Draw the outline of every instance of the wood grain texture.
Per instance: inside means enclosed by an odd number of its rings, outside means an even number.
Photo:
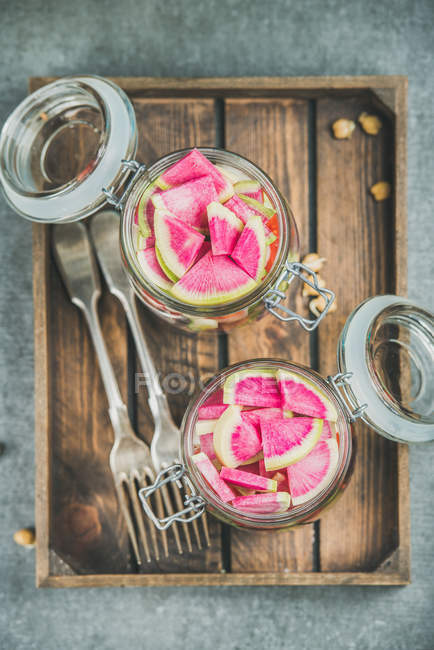
[[[362,301],[370,296],[394,291],[394,233],[393,198],[376,203],[368,190],[374,183],[384,180],[393,183],[394,156],[393,141],[393,127],[386,115],[382,115],[383,127],[378,136],[372,138],[357,127],[351,140],[337,141],[330,135],[330,126],[336,118],[345,117],[356,120],[361,111],[372,109],[369,103],[361,104],[360,99],[331,99],[320,99],[317,103],[317,224],[318,251],[329,261],[323,275],[336,293],[337,311],[326,319],[318,330],[320,372],[324,375],[334,373],[336,365],[336,348],[338,337],[350,312]],[[323,571],[375,570],[398,543],[397,516],[397,445],[383,438],[358,421],[354,427],[357,455],[352,479],[346,491],[331,513],[325,514],[320,523],[320,566]],[[345,526],[345,536],[339,523]]]
[[[51,397],[53,404],[52,429],[52,514],[51,545],[54,551],[78,573],[104,573],[108,571],[123,573],[132,570],[129,543],[123,518],[120,514],[109,464],[109,455],[113,440],[113,434],[107,410],[108,406],[92,343],[82,314],[70,301],[53,262],[50,268],[50,278],[51,370],[52,374]],[[125,318],[119,304],[105,292],[100,305],[102,328],[124,401],[127,401],[127,336]]]
[[[139,574],[85,575],[81,576],[73,575],[58,575],[48,576],[39,586],[44,587],[56,588],[105,587],[109,586],[118,587],[143,587],[230,586],[346,586],[400,586],[408,584],[408,579],[399,572],[357,572],[300,572],[274,573],[270,572],[226,573],[184,574],[180,573],[154,574]]]
[[[308,102],[303,100],[267,99],[228,99],[225,103],[225,145],[227,149],[244,155],[257,164],[268,173],[290,203],[294,213],[300,233],[302,251],[307,252],[309,232],[308,128]],[[296,530],[283,532],[276,536],[263,532],[254,533],[235,530],[231,532],[231,566],[233,571],[308,571],[313,569],[313,525],[306,525]],[[262,320],[232,331],[228,337],[228,350],[230,363],[258,357],[279,357],[310,365],[309,339],[307,333],[295,324],[286,324],[267,314]],[[299,285],[293,283],[288,301],[302,313],[306,313]]]
[[[218,370],[218,342],[214,335],[201,335],[185,333],[162,321],[145,309],[141,309],[142,324],[156,365],[159,371],[162,386],[168,396],[169,404],[176,422],[179,426],[191,395]],[[136,99],[134,104],[140,136],[137,159],[149,163],[167,153],[187,146],[215,144],[215,109],[213,100],[158,100],[146,100]],[[160,559],[158,565],[153,563],[142,568],[144,572],[159,571],[173,572],[196,571],[219,571],[222,566],[220,524],[209,515],[208,520],[212,542],[210,549],[201,552],[193,543],[193,553],[177,554],[172,531],[168,531],[168,538],[170,555],[168,559]],[[142,387],[137,394],[137,430],[149,443],[153,433],[153,422],[147,403],[146,389]]]

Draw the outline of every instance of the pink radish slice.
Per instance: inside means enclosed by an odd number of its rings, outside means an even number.
[[[260,423],[262,419],[281,417],[283,416],[283,412],[280,408],[272,407],[265,407],[263,408],[250,410],[248,411],[242,411],[242,418],[247,421],[251,422],[260,432]]]
[[[234,499],[235,495],[233,491],[220,477],[216,468],[206,454],[200,451],[199,453],[192,456],[192,459],[207,482],[221,500],[226,503]]]
[[[233,195],[228,201],[226,201],[224,205],[230,210],[245,224],[246,224],[249,218],[255,214],[255,211],[249,208],[249,206],[241,199],[237,195]]]
[[[224,467],[223,466],[220,475],[221,478],[235,485],[251,489],[265,491],[275,492],[277,489],[277,482],[273,480],[247,472],[242,470]]]
[[[213,439],[213,433],[211,432],[200,436],[200,450],[204,453],[212,460],[216,459],[216,456],[214,448]]]
[[[266,258],[266,243],[264,226],[261,217],[257,216],[253,216],[248,220],[231,254],[232,259],[247,273],[257,282],[261,279],[265,268]]]
[[[248,293],[256,287],[256,282],[226,255],[214,256],[209,252],[193,265],[187,272],[173,287],[172,292],[175,297],[184,302],[194,305],[214,305],[234,300]]]
[[[276,380],[274,371],[266,369],[261,370],[257,369],[246,369],[230,374],[225,381],[223,402],[229,404],[237,404],[245,406],[266,407],[280,408],[281,403],[281,399]]]
[[[252,462],[254,458],[262,449],[261,439],[255,427],[241,418],[240,406],[230,406],[220,417],[213,430],[214,434],[214,446],[216,454],[220,462],[227,467],[235,468],[243,463]]]
[[[157,180],[157,184],[164,189],[177,185],[183,184],[189,181],[205,176],[211,176],[218,196],[218,200],[223,202],[229,198],[234,192],[232,185],[229,180],[225,178],[212,162],[199,151],[195,148],[164,172]]]
[[[272,420],[265,420],[261,422],[261,428],[265,467],[267,471],[279,470],[299,461],[310,452],[318,441],[322,430],[322,420],[306,417],[300,417],[298,418],[284,418]]]
[[[223,412],[228,408],[228,405],[222,404],[220,405],[217,404],[213,405],[204,405],[198,408],[198,420],[214,419],[218,419]]]
[[[157,258],[154,248],[151,247],[137,252],[137,258],[141,269],[144,275],[149,282],[165,290],[169,290],[173,285],[173,284],[162,270]]]
[[[311,452],[301,460],[287,468],[288,481],[291,495],[294,505],[299,505],[315,497],[332,482],[338,463],[338,457],[339,455],[337,441],[333,438],[319,441]]]
[[[279,370],[277,376],[280,391],[282,395],[282,408],[289,409],[297,413],[335,422],[337,419],[337,412],[334,406],[328,397],[308,379],[292,372]]]
[[[166,211],[160,210],[156,210],[155,215],[155,231],[157,247],[167,268],[177,277],[182,277],[195,260],[201,248],[204,241],[204,236]]]
[[[207,208],[208,220],[211,243],[213,255],[231,254],[243,228],[243,222],[232,212],[227,208],[217,202],[211,202]]]
[[[237,509],[249,513],[264,514],[279,513],[287,511],[290,505],[291,501],[290,495],[286,492],[274,492],[276,493],[257,494],[238,497],[234,498],[232,504]]]
[[[192,180],[173,188],[152,196],[152,201],[157,209],[166,209],[184,223],[190,226],[201,230],[206,231],[208,227],[208,223],[206,211],[207,205],[213,201],[217,201],[217,195],[213,181],[210,176],[203,176],[203,177]]]

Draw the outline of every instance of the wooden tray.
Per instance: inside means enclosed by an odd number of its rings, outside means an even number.
[[[143,310],[143,320],[157,365],[164,377],[175,372],[190,378],[183,393],[170,399],[178,423],[195,385],[227,363],[262,356],[283,357],[318,368],[323,375],[336,372],[336,343],[349,312],[367,296],[389,292],[406,294],[406,79],[402,77],[337,77],[325,78],[160,79],[154,78],[114,78],[133,100],[140,132],[137,159],[149,163],[168,152],[191,145],[216,145],[243,154],[267,171],[291,202],[300,231],[302,254],[316,249],[329,260],[323,275],[337,296],[337,308],[311,337],[296,325],[283,325],[271,317],[222,338],[181,334]],[[409,582],[409,489],[407,448],[384,439],[359,422],[355,427],[357,454],[353,478],[342,498],[315,524],[275,534],[244,532],[223,527],[211,517],[212,548],[179,557],[173,550],[169,559],[138,568],[134,564],[125,527],[119,511],[107,461],[112,439],[105,398],[94,354],[81,314],[68,300],[49,251],[50,228],[35,224],[33,258],[35,319],[37,584],[41,586],[198,585],[320,585],[333,584],[398,585]],[[144,390],[134,393],[135,356],[120,306],[107,293],[100,304],[103,326],[117,374],[139,434],[149,441],[153,429]],[[384,125],[378,137],[367,136],[358,126],[349,142],[332,139],[329,125],[340,116],[355,119],[364,109],[380,115]],[[377,204],[369,194],[370,185],[385,178],[393,184],[393,198]],[[32,91],[52,79],[34,78],[29,82]],[[307,309],[299,290],[294,298],[299,309]]]

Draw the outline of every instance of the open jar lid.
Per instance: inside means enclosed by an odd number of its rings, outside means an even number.
[[[7,199],[17,213],[30,220],[47,223],[73,221],[86,217],[100,208],[107,201],[102,187],[114,191],[122,184],[129,172],[121,167],[121,160],[134,158],[137,142],[137,131],[134,110],[126,94],[116,85],[100,77],[88,75],[66,77],[42,87],[19,104],[5,122],[0,135],[0,181]]]
[[[361,418],[380,434],[398,442],[423,442],[434,440],[434,316],[407,299],[391,295],[369,298],[359,305],[349,317],[341,334],[338,346],[338,367],[344,378],[343,389],[352,406],[362,412]]]

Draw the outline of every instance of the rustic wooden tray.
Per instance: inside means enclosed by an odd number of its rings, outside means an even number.
[[[406,79],[402,77],[336,77],[326,78],[159,79],[155,78],[115,78],[133,101],[140,132],[137,159],[149,163],[169,151],[192,145],[217,145],[245,155],[267,171],[290,200],[300,229],[302,254],[315,249],[329,260],[323,275],[337,296],[338,311],[328,316],[315,335],[309,336],[296,325],[283,325],[271,317],[222,338],[183,334],[163,324],[143,309],[143,320],[157,365],[164,377],[174,371],[190,378],[184,393],[170,399],[174,414],[179,422],[193,386],[227,363],[260,356],[282,357],[316,367],[325,375],[336,371],[336,343],[347,316],[358,303],[370,295],[392,292],[406,295]],[[107,461],[112,439],[105,398],[94,354],[81,313],[69,302],[50,254],[50,228],[35,224],[33,258],[35,319],[37,584],[41,586],[198,585],[320,585],[333,584],[398,585],[409,582],[409,492],[407,447],[389,442],[358,422],[353,433],[358,447],[353,478],[342,498],[317,523],[275,534],[244,532],[223,527],[211,517],[212,548],[180,556],[173,551],[169,559],[138,568],[134,565],[125,527],[119,511]],[[112,359],[138,433],[149,441],[153,429],[144,390],[135,395],[133,378],[137,363],[122,311],[114,299],[105,293],[101,306],[102,320]],[[339,117],[356,118],[364,109],[380,115],[384,125],[378,137],[369,137],[358,127],[350,141],[335,141],[330,134],[330,124]],[[368,187],[382,179],[393,182],[393,198],[375,204]],[[34,90],[52,79],[33,78],[29,89]],[[299,309],[307,309],[299,290],[294,298]]]

